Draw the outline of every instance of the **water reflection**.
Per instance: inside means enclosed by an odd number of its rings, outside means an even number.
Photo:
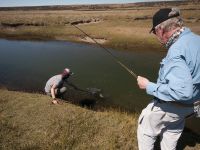
[[[85,44],[78,44],[67,42],[52,41],[46,42],[15,41],[14,41],[0,40],[0,48],[1,52],[0,61],[0,67],[1,71],[0,80],[1,84],[11,89],[15,89],[33,91],[39,91],[43,90],[46,80],[53,75],[59,73],[63,68],[68,67],[72,69],[75,74],[73,77],[73,82],[83,88],[92,87],[97,87],[102,89],[107,97],[109,97],[111,102],[117,105],[121,105],[130,109],[132,109],[139,106],[141,108],[144,104],[147,98],[146,94],[139,90],[136,84],[136,80],[117,64],[113,60],[109,55],[97,47]],[[152,80],[154,80],[159,64],[161,58],[161,54],[150,52],[121,52],[112,51],[117,57],[137,73],[148,77]]]
[[[37,42],[29,41],[11,41],[2,39],[0,42],[0,85],[5,86],[10,89],[15,90],[42,91],[47,79],[52,76],[61,72],[63,68],[69,67],[75,73],[72,79],[73,83],[84,89],[91,87],[99,88],[103,90],[105,96],[109,98],[109,103],[120,106],[130,111],[139,110],[139,111],[148,103],[151,98],[146,95],[145,91],[139,90],[136,83],[136,80],[122,68],[106,53],[100,48],[92,45],[72,43],[71,42],[51,41],[41,41]],[[111,50],[119,59],[135,72],[139,75],[146,76],[152,81],[156,80],[159,64],[165,53],[154,52],[150,51],[138,52],[129,52],[115,51]]]

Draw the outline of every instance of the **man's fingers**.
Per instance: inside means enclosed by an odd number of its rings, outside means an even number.
[[[53,100],[52,103],[53,104],[58,104],[58,101],[57,100]]]
[[[137,79],[138,82],[141,78],[141,76],[138,76]]]

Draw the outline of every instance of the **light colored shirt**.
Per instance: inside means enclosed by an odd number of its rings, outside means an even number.
[[[200,99],[200,36],[195,34],[191,32],[189,28],[186,28],[180,35],[177,41],[170,47],[166,56],[162,61],[160,66],[159,75],[157,81],[157,83],[150,82],[147,86],[146,91],[147,93],[165,101],[180,101],[184,103],[192,103]]]
[[[62,81],[62,75],[56,75],[52,77],[47,81],[45,88],[45,92],[47,93],[51,93],[51,87],[54,85],[56,85],[57,88],[61,87],[63,85],[64,81],[63,79]]]

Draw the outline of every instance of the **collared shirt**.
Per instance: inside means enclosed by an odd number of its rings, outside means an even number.
[[[166,56],[162,61],[160,66],[159,75],[157,81],[157,83],[150,82],[147,86],[146,91],[147,93],[165,101],[181,101],[185,103],[192,103],[199,99],[200,99],[200,36],[195,34],[191,32],[189,28],[185,28],[185,29],[180,35],[177,41],[170,47]]]

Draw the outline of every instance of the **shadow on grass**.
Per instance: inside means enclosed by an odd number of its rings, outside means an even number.
[[[106,98],[100,96],[101,92],[102,91],[93,91],[95,92],[89,91],[85,91],[87,90],[83,91],[77,90],[67,86],[67,92],[63,95],[60,97],[58,98],[62,99],[62,102],[69,102],[76,105],[86,108],[90,109],[91,110],[98,110],[104,106],[104,101],[105,103]]]
[[[177,145],[176,150],[183,150],[187,147],[191,147],[191,149],[194,149],[196,145],[200,143],[200,135],[191,131],[190,129],[186,128],[185,128],[179,140]],[[161,150],[160,147],[160,138],[158,138],[155,144],[155,146],[154,150]]]
[[[185,128],[183,133],[181,137],[178,142],[177,149],[177,150],[181,150],[185,149],[186,146],[193,147],[195,147],[197,143],[198,145],[200,142],[200,135],[196,133],[193,132],[187,128]]]

